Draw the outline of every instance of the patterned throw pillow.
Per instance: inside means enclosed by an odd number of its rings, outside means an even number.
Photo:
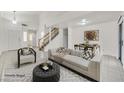
[[[30,55],[31,54],[31,50],[30,52],[29,48],[25,48],[23,49],[22,50],[22,54],[25,55]]]
[[[61,47],[57,49],[56,52],[58,53],[62,53],[62,52],[64,48],[65,47]]]
[[[87,55],[86,54],[82,52],[82,53],[81,57],[87,60]]]
[[[67,48],[61,47],[57,49],[56,52],[60,54],[58,55],[62,55],[63,56],[68,54],[69,56],[71,54],[71,50]]]
[[[92,58],[92,57],[89,51],[85,51],[84,53],[83,51],[81,57],[87,60],[91,60]]]

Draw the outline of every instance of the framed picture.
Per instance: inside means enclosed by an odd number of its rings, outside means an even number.
[[[87,40],[90,41],[98,41],[99,39],[99,30],[93,30],[89,31],[85,31],[84,34],[84,40],[87,41]]]

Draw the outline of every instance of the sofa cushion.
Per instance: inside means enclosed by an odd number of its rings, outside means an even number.
[[[34,55],[27,55],[25,56],[20,56],[20,62],[21,64],[27,62],[25,63],[30,62],[34,62]]]
[[[90,61],[84,59],[80,57],[69,55],[65,55],[63,58],[63,59],[71,64],[79,67],[85,70],[88,70],[88,65]]]
[[[64,54],[60,53],[53,53],[51,58],[60,63],[64,62],[63,61],[63,58]]]
[[[71,53],[71,55],[81,57],[81,55],[84,54],[80,51],[76,50],[72,50]]]
[[[66,55],[63,53],[53,53],[52,56],[58,57],[62,57]]]
[[[56,52],[58,53],[62,53],[64,49],[64,47],[61,47],[57,49]]]
[[[71,54],[71,50],[63,47],[61,47],[57,49],[56,52],[59,53],[67,54]]]
[[[63,48],[63,53],[65,54],[69,54],[70,55],[72,50],[70,49],[65,48],[64,50]]]

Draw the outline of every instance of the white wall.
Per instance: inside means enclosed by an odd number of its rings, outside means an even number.
[[[63,29],[63,47],[68,48],[68,28],[64,28],[66,29]]]
[[[9,29],[7,30],[8,34],[8,42],[7,40],[8,44],[8,50],[12,50],[17,49],[21,47],[21,32],[20,34],[21,30],[11,29]],[[6,36],[6,35],[5,34],[5,36]]]
[[[69,41],[69,45],[68,46],[73,49],[74,44],[76,44],[83,43],[84,41],[84,31],[91,30],[99,30],[99,42],[89,42],[92,43],[98,43],[100,45],[101,53],[104,55],[111,55],[117,57],[118,57],[118,27],[117,22],[106,22],[108,23],[104,23],[93,25],[83,27],[73,28],[69,27],[69,32],[68,30],[69,34],[69,38],[68,36]]]
[[[6,25],[5,26],[6,22],[5,23],[4,19],[0,18],[0,50],[1,52],[7,49],[8,49],[8,41],[7,43],[8,39],[8,35]]]
[[[23,39],[23,35],[21,31],[22,31],[22,28],[20,26],[12,24],[11,22],[5,19],[0,17],[0,51],[4,51],[17,49],[21,47],[22,47],[21,44]]]
[[[23,47],[24,47],[28,44],[24,44],[23,39],[23,35],[22,26],[17,24],[17,25],[12,24],[11,21],[9,21],[1,17],[0,18],[0,52],[3,52],[4,51],[17,49]]]

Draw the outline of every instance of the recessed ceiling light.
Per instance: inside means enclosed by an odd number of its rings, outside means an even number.
[[[88,20],[87,19],[83,19],[77,24],[82,25],[84,25],[88,23]]]
[[[86,19],[82,19],[81,21],[82,23],[86,23],[88,21]]]

